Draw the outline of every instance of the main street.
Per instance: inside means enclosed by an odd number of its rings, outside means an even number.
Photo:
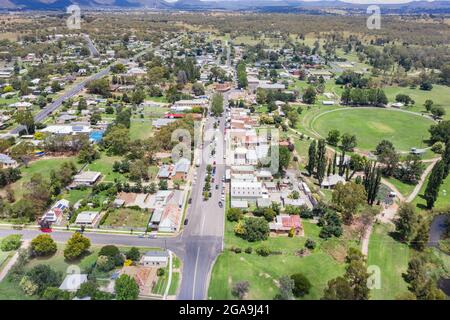
[[[224,211],[225,203],[221,209],[219,204],[223,185],[221,180],[225,172],[225,164],[223,164],[223,151],[219,151],[219,143],[214,157],[205,157],[207,161],[202,161],[197,170],[195,182],[192,189],[192,202],[187,211],[188,223],[177,237],[162,237],[154,239],[140,238],[136,235],[85,232],[85,236],[89,238],[94,245],[104,245],[109,244],[123,246],[156,247],[166,248],[174,252],[183,261],[182,280],[177,299],[185,300],[199,300],[206,299],[211,270],[215,260],[222,250],[224,223]],[[215,178],[215,182],[212,186],[212,197],[204,202],[202,194],[207,165],[213,161],[217,161]],[[24,240],[29,240],[39,235],[41,231],[28,229],[20,230],[0,229],[0,237],[4,237],[10,234],[22,234]],[[56,242],[66,242],[71,236],[73,232],[63,231],[55,231],[50,234]],[[208,117],[205,124],[205,131],[213,129],[215,118]],[[225,119],[223,115],[220,119],[219,133],[223,133],[225,125]],[[210,141],[205,141],[204,149],[209,151]],[[215,191],[215,184],[219,184],[219,189]],[[216,140],[222,139],[222,134]]]

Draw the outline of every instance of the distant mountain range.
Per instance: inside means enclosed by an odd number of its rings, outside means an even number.
[[[81,8],[100,9],[109,8],[138,9],[142,8],[162,10],[184,10],[189,11],[206,10],[229,10],[233,11],[248,10],[270,12],[296,12],[316,10],[323,10],[327,8],[345,8],[354,9],[367,7],[367,4],[357,4],[334,0],[311,1],[291,0],[221,0],[211,0],[207,1],[197,0],[180,0],[176,1],[152,0],[0,0],[0,9],[11,10],[63,10],[73,4],[78,4]],[[382,4],[381,7],[396,11],[414,11],[421,12],[417,9],[425,9],[425,11],[450,12],[450,1],[414,1],[409,3],[399,4]]]

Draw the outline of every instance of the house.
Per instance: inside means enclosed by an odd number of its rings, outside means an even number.
[[[176,232],[179,226],[180,221],[181,217],[181,213],[180,206],[178,205],[172,204],[168,204],[164,209],[161,218],[158,229],[159,232]]]
[[[70,274],[65,277],[65,278],[61,285],[60,285],[59,289],[64,291],[75,292],[79,289],[82,284],[87,282],[88,280],[88,275],[86,274]]]
[[[339,174],[335,174],[324,178],[321,185],[322,188],[331,189],[333,188],[340,182],[345,184],[346,182],[345,178],[338,175]]]
[[[40,131],[58,135],[69,135],[84,134],[88,134],[93,130],[87,125],[50,125]]]
[[[5,154],[1,153],[0,154],[0,164],[1,168],[5,169],[6,168],[14,168],[18,167],[18,165],[17,161],[13,159],[9,156]]]
[[[157,177],[160,179],[170,179],[171,175],[172,175],[171,168],[169,165],[162,165],[159,170]]]
[[[274,222],[270,223],[269,224],[269,228],[272,232],[279,233],[289,233],[292,228],[297,236],[300,232],[302,228],[301,220],[299,216],[297,215],[287,215],[283,214],[281,215],[277,215],[275,218]]]
[[[190,160],[189,160],[185,158],[181,158],[175,165],[173,172],[173,176],[172,179],[175,180],[183,180],[183,181],[187,179],[187,176],[191,165]]]
[[[141,257],[140,261],[140,265],[144,266],[145,267],[153,267],[164,268],[168,265],[169,255],[167,251],[148,251]]]
[[[75,224],[82,226],[81,225],[94,227],[97,223],[100,217],[100,216],[99,212],[93,211],[84,211],[80,213],[76,217]]]
[[[46,221],[52,223],[59,223],[63,217],[63,213],[68,209],[69,209],[70,203],[68,200],[62,199],[56,202],[41,218],[41,221]]]
[[[79,174],[75,175],[71,187],[75,188],[81,186],[91,186],[95,184],[99,179],[101,177],[101,173],[100,172],[88,171],[84,171]]]
[[[206,99],[193,99],[191,100],[180,100],[174,103],[174,104],[171,108],[171,110],[178,112],[182,111],[188,111],[192,110],[192,108],[196,107],[207,108],[210,102]]]
[[[336,104],[335,103],[335,102],[331,100],[326,100],[322,101],[323,106],[324,105],[328,105],[328,106]]]
[[[152,121],[152,126],[156,128],[157,129],[159,129],[163,127],[168,125],[173,122],[177,120],[175,119],[165,118],[167,119],[157,119]]]

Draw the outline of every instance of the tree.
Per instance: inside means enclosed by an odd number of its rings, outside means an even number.
[[[279,149],[279,172],[281,172],[285,171],[283,170],[288,168],[291,158],[291,153],[288,148],[289,147],[284,146],[280,146]]]
[[[446,121],[441,121],[437,124],[435,125],[431,125],[430,129],[429,130],[431,136],[430,137],[430,143],[433,144],[436,142],[440,141],[444,143],[448,142],[450,139],[450,121],[448,120],[444,120]]]
[[[136,247],[131,247],[126,253],[126,258],[133,261],[137,261],[139,260],[141,255],[139,249]]]
[[[316,166],[316,142],[314,139],[309,146],[308,155],[308,163],[306,167],[307,170],[309,175],[312,176],[313,173]]]
[[[31,241],[31,249],[34,254],[38,256],[48,256],[54,254],[57,250],[57,246],[55,242],[50,236],[46,234],[43,234],[38,236]]]
[[[379,162],[385,165],[384,170],[383,168],[383,173],[388,176],[392,176],[399,162],[400,158],[399,154],[396,152],[395,148],[391,142],[387,140],[382,140],[376,148],[376,152],[377,158]]]
[[[68,241],[64,250],[64,257],[68,260],[73,260],[78,258],[85,253],[88,248],[89,250],[90,244],[90,240],[84,236],[80,233],[76,232],[72,236]]]
[[[353,182],[349,182],[345,184],[339,182],[335,187],[332,194],[332,203],[336,205],[343,215],[344,221],[349,224],[352,222],[354,216],[357,212],[360,206],[365,203],[367,198],[364,186],[357,184]]]
[[[96,160],[100,158],[100,154],[97,150],[95,146],[91,144],[85,144],[81,149],[78,155],[78,162],[81,163],[91,163]]]
[[[102,141],[102,143],[108,150],[111,154],[116,155],[122,155],[129,149],[130,139],[129,134],[129,130],[124,126],[119,124],[119,125],[112,126],[112,128],[106,131],[105,135]]]
[[[293,294],[297,297],[302,297],[309,293],[310,290],[312,286],[310,282],[306,276],[301,273],[299,273],[291,275],[291,279],[294,281],[294,285]]]
[[[428,262],[427,259],[422,256],[412,258],[409,262],[407,272],[403,276],[404,280],[409,284],[408,290],[413,293],[418,300],[440,300],[445,299],[445,294],[437,287],[435,282],[431,279],[427,270],[426,266]]]
[[[364,176],[363,183],[367,196],[367,203],[372,206],[375,201],[378,194],[379,189],[381,182],[381,170],[377,166],[376,162],[370,162],[365,165],[364,171]]]
[[[234,284],[231,291],[232,295],[236,297],[240,300],[241,300],[244,298],[248,291],[250,286],[248,281],[241,281]]]
[[[244,88],[244,89],[247,88],[248,84],[248,82],[246,70],[246,66],[245,62],[241,61],[237,64],[236,68],[237,70],[237,75],[238,87],[239,89]]]
[[[325,300],[353,300],[353,291],[348,281],[343,277],[338,277],[329,281],[327,286],[324,291],[324,296],[320,299]]]
[[[424,102],[424,106],[427,112],[430,112],[432,108],[434,103],[433,102],[432,100],[428,99]]]
[[[344,133],[342,136],[341,141],[341,147],[344,151],[351,152],[357,145],[357,140],[356,136],[348,133]]]
[[[316,176],[320,185],[321,185],[325,176],[325,172],[327,163],[326,154],[326,149],[325,140],[321,138],[318,142],[316,160],[317,164],[316,165]]]
[[[307,104],[314,104],[316,100],[316,94],[317,96],[316,89],[312,86],[308,86],[310,87],[306,88],[303,94],[303,102]]]
[[[201,96],[205,94],[205,90],[203,84],[199,83],[194,83],[192,87],[192,90],[195,96]]]
[[[212,102],[211,109],[212,114],[216,117],[222,114],[224,110],[223,107],[223,101],[224,103],[223,95],[219,94],[214,94],[212,98]]]
[[[48,287],[56,287],[60,285],[61,279],[61,274],[52,269],[49,265],[43,264],[39,264],[34,267],[26,273],[27,278],[34,284],[38,287],[35,293],[41,296]]]
[[[295,282],[291,277],[287,276],[281,276],[279,280],[279,292],[275,297],[276,300],[293,300],[294,296],[293,292],[295,288]]]
[[[142,89],[138,89],[133,92],[133,94],[131,100],[135,105],[138,105],[142,103],[145,99],[146,94],[145,93]]]
[[[430,227],[428,222],[426,221],[421,221],[424,219],[419,219],[418,225],[415,237],[412,241],[412,244],[415,249],[419,251],[423,251],[425,249],[429,239],[429,231]]]
[[[424,197],[427,203],[427,208],[432,209],[437,198],[438,197],[439,189],[443,181],[445,170],[445,166],[444,162],[440,159],[433,168],[429,177],[428,181],[427,186],[424,193]]]
[[[287,119],[289,120],[290,124],[291,127],[295,128],[297,121],[298,123],[299,114],[294,110],[287,112]]]
[[[270,231],[268,223],[264,218],[254,217],[249,217],[244,219],[243,228],[243,234],[240,236],[244,239],[250,242],[260,241],[265,240],[268,238]]]
[[[418,216],[415,210],[415,207],[410,203],[402,203],[399,207],[397,214],[397,218],[394,222],[396,229],[396,231],[402,240],[408,242],[413,238],[416,232],[418,225]]]
[[[139,288],[135,280],[129,276],[125,274],[123,274],[116,280],[115,285],[116,300],[135,300],[138,298],[139,294]]]
[[[446,113],[445,109],[441,106],[433,106],[430,111],[434,119],[438,119],[443,117]]]
[[[328,131],[327,142],[327,143],[333,146],[337,146],[340,140],[340,131],[336,129],[335,129]]]
[[[24,126],[26,131],[27,135],[32,134],[34,133],[35,129],[35,125],[34,118],[31,112],[32,111],[27,110],[25,111],[17,111],[14,117],[16,122],[21,125]]]

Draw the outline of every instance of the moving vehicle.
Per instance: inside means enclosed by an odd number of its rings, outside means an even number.
[[[218,204],[221,209],[223,206],[222,202],[220,200]]]

